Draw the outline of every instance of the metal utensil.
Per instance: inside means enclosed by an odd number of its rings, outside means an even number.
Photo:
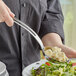
[[[25,29],[26,30],[36,39],[40,46],[42,50],[42,52],[44,56],[47,60],[50,60],[54,58],[51,58],[45,54],[44,50],[46,50],[46,49],[43,44],[41,40],[35,31],[32,29],[27,25],[21,21],[16,18],[14,18],[14,22]],[[71,60],[67,60],[68,64],[70,61]],[[49,46],[48,50],[50,48]]]
[[[45,58],[48,59],[50,58],[45,54],[44,50],[45,50],[44,46],[41,40],[35,31],[32,29],[27,25],[21,21],[16,18],[14,18],[14,22],[25,29],[36,39],[40,46],[42,50],[42,52]]]

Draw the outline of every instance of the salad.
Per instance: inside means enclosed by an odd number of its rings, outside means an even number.
[[[51,59],[49,61],[44,64],[43,64],[37,69],[32,68],[31,72],[32,76],[76,76],[76,63],[72,63],[71,61],[69,62],[66,61],[69,60],[67,56],[66,56],[64,52],[62,52],[60,48],[56,47],[52,47],[54,48],[46,48],[45,52],[47,56],[48,55]]]
[[[32,68],[31,72],[32,76],[76,76],[76,63],[68,62],[70,63],[64,62],[66,63],[58,62],[54,63],[50,61],[46,62],[45,64],[43,64],[37,69]]]
[[[65,62],[69,60],[67,56],[66,56],[64,52],[62,52],[62,49],[57,47],[46,47],[45,50],[45,54],[49,56],[49,57],[54,59],[60,62]]]

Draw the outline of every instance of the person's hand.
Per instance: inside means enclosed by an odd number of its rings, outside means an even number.
[[[14,16],[15,16],[7,6],[2,0],[0,0],[0,22],[5,22],[8,26],[12,26],[14,22],[13,20]]]
[[[72,58],[76,58],[76,50],[73,49],[65,45],[63,45],[61,39],[59,35],[55,33],[49,33],[45,35],[42,39],[42,41],[45,47],[49,46],[54,47],[56,46],[62,49],[62,51],[68,56],[66,57]]]
[[[64,53],[65,53],[68,58],[76,58],[76,50],[73,49],[67,46],[63,45],[60,46],[60,47]]]

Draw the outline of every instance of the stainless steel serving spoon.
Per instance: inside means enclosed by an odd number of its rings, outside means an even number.
[[[46,59],[49,59],[50,57],[46,55],[44,51],[45,49],[45,48],[41,40],[35,31],[32,29],[27,25],[21,21],[16,18],[14,18],[14,22],[25,29],[36,39],[40,46],[43,54]]]

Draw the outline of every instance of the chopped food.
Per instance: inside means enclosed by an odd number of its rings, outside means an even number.
[[[73,63],[72,66],[76,66],[76,63]]]
[[[54,59],[60,62],[64,62],[68,61],[68,57],[66,56],[64,52],[61,51],[61,48],[55,47],[47,49],[46,48],[45,54],[49,56],[49,57]]]
[[[49,66],[52,65],[50,63],[46,62],[45,64]]]
[[[46,54],[47,55],[51,58],[50,61],[49,61],[44,64],[43,64],[37,69],[32,68],[31,74],[33,75],[31,76],[76,76],[76,63],[72,63],[72,61],[68,62],[66,61],[69,60],[68,57],[63,53],[65,52],[62,52],[60,48],[56,47],[52,47],[54,48],[46,48],[45,52]]]
[[[50,61],[46,62],[45,64],[43,64],[37,69],[32,68],[32,72],[31,70],[32,76],[76,76],[76,66],[72,67],[72,62],[68,63],[67,62],[61,63],[62,62],[58,63],[53,63]]]

